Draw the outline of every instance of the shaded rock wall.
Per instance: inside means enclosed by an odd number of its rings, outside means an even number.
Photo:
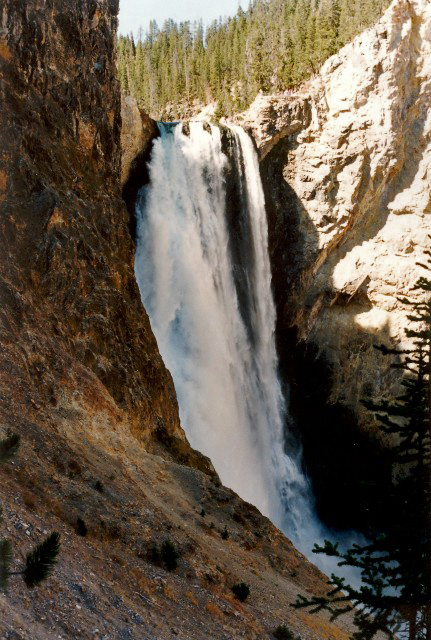
[[[140,109],[135,98],[121,95],[121,116],[122,120],[121,141],[122,158],[121,163],[121,174],[122,196],[129,214],[129,228],[131,236],[135,240],[136,226],[135,204],[139,189],[149,181],[148,165],[153,140],[160,135],[156,122]]]
[[[306,458],[320,484],[348,470],[342,458],[352,459],[352,482],[361,477],[366,484],[365,471],[374,467],[369,448],[360,444],[360,430],[370,435],[375,427],[359,401],[364,397],[393,396],[400,381],[389,365],[389,361],[373,348],[374,343],[405,345],[404,329],[408,324],[406,308],[399,302],[400,295],[415,300],[414,284],[423,271],[417,264],[430,246],[431,218],[431,115],[431,4],[425,0],[395,0],[377,25],[363,33],[324,64],[319,74],[295,92],[276,96],[259,96],[248,112],[237,119],[252,132],[260,153],[267,201],[274,288],[278,311],[278,342],[284,372],[291,380],[291,404],[305,438]],[[326,463],[319,459],[320,443],[330,455]],[[361,494],[364,510],[370,493]],[[324,398],[317,387],[325,389]]]

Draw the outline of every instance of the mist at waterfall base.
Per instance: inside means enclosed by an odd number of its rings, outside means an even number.
[[[174,379],[182,423],[192,446],[210,458],[223,483],[255,506],[288,536],[296,546],[325,571],[334,570],[334,559],[312,554],[313,544],[331,536],[318,521],[314,513],[312,491],[301,467],[301,452],[297,443],[287,444],[285,436],[286,408],[278,376],[278,365],[275,344],[275,309],[272,297],[266,214],[257,156],[251,140],[240,127],[222,131],[217,127],[191,121],[187,136],[180,125],[159,124],[161,137],[154,141],[149,171],[150,181],[140,192],[136,206],[137,224],[136,275],[144,305],[148,313],[162,356]]]

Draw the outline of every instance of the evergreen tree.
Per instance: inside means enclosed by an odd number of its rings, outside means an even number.
[[[338,565],[355,567],[361,571],[362,583],[360,588],[352,587],[342,578],[332,575],[329,583],[331,588],[326,597],[299,598],[293,606],[297,608],[311,607],[313,612],[325,609],[331,612],[333,618],[356,608],[353,615],[359,631],[352,637],[356,640],[370,640],[380,630],[390,638],[406,637],[410,640],[431,640],[431,522],[431,286],[431,280],[422,276],[414,286],[424,294],[422,301],[400,300],[412,310],[408,317],[413,326],[405,332],[411,341],[412,347],[402,350],[379,348],[385,353],[395,355],[398,360],[392,366],[403,371],[402,391],[394,401],[363,402],[375,414],[383,431],[390,436],[393,468],[393,494],[388,497],[392,504],[394,518],[385,531],[373,536],[367,545],[356,545],[342,553],[337,545],[326,541],[323,547],[316,545],[315,552],[338,558]],[[423,268],[430,270],[431,260]]]
[[[27,587],[31,588],[39,584],[51,574],[56,563],[56,559],[60,549],[60,535],[56,532],[52,532],[45,541],[38,545],[27,555],[25,566],[21,569],[17,571],[11,571],[11,567],[13,558],[11,542],[7,540],[0,540],[0,591],[6,591],[10,576],[21,574]],[[17,453],[20,442],[20,436],[8,431],[6,438],[0,440],[0,464],[6,463]]]
[[[185,22],[178,24],[168,19],[161,28],[152,20],[146,33],[140,28],[136,44],[132,36],[120,36],[118,42],[118,74],[123,93],[135,96],[140,106],[157,119],[168,110],[172,120],[181,117],[182,111],[197,100],[201,103],[218,102],[226,116],[245,108],[250,104],[260,90],[267,92],[279,91],[297,85],[317,71],[322,63],[340,47],[377,19],[388,5],[390,0],[252,0],[247,12],[239,8],[235,17],[215,21],[204,31],[202,23]]]

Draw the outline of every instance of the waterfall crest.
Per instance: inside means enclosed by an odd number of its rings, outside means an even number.
[[[275,311],[272,295],[265,206],[257,156],[250,138],[239,126],[226,131],[192,122],[187,136],[180,125],[160,125],[161,137],[155,141],[149,167],[150,183],[141,190],[137,203],[137,246],[135,268],[139,288],[163,357],[174,378],[182,423],[192,446],[210,457],[224,484],[235,490],[242,498],[255,505],[291,538],[306,553],[319,535],[312,508],[311,492],[301,468],[299,450],[286,451],[284,432],[286,410],[279,379],[274,335]]]

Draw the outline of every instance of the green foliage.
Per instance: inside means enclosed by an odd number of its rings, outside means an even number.
[[[275,639],[276,640],[300,640],[299,636],[295,636],[285,624],[281,624],[274,630],[272,634]]]
[[[16,454],[19,448],[20,444],[20,435],[8,431],[6,438],[0,440],[0,464],[7,462]]]
[[[158,545],[154,545],[150,548],[149,555],[150,561],[157,565],[162,565],[169,571],[174,571],[178,565],[178,559],[180,558],[180,554],[173,542],[167,538],[160,547]]]
[[[235,596],[239,601],[244,602],[248,597],[250,593],[250,589],[248,585],[246,583],[242,582],[236,584],[232,586],[232,591]]]
[[[44,542],[40,544],[31,552],[27,556],[25,569],[23,575],[26,586],[32,588],[47,578],[51,573],[56,563],[56,559],[60,549],[60,534],[54,531]]]
[[[219,122],[220,120],[228,115],[224,104],[222,100],[218,100],[216,106],[214,113],[214,118],[215,122]]]
[[[163,542],[161,549],[161,559],[165,566],[168,571],[173,571],[177,568],[180,555],[176,548],[174,544],[171,540],[168,539]]]
[[[408,316],[413,326],[405,332],[411,340],[412,348],[401,350],[379,347],[382,352],[396,357],[393,367],[403,371],[402,391],[394,401],[363,402],[375,414],[383,432],[391,436],[391,451],[394,483],[392,492],[386,497],[395,515],[385,530],[370,536],[367,545],[355,545],[346,551],[341,551],[336,544],[326,541],[323,546],[316,545],[315,552],[338,558],[338,566],[356,567],[361,573],[362,585],[357,589],[333,573],[329,582],[330,590],[326,596],[307,598],[299,595],[294,608],[310,607],[312,613],[323,610],[329,611],[332,620],[351,610],[358,630],[353,636],[353,640],[371,640],[380,630],[389,638],[395,638],[400,628],[407,627],[409,640],[419,640],[431,637],[431,419],[431,280],[422,276],[413,288],[424,292],[421,300],[402,300],[413,312]],[[431,259],[422,267],[429,270],[431,266]]]
[[[226,526],[225,525],[224,529],[221,534],[221,538],[224,540],[227,540],[229,537],[229,533]]]
[[[36,586],[50,575],[56,563],[56,559],[60,549],[60,535],[54,531],[45,541],[36,547],[27,555],[25,569],[18,571],[11,571],[12,555],[12,547],[10,541],[6,540],[0,540],[0,591],[6,591],[8,585],[9,577],[13,575],[22,575],[26,585],[30,588]],[[0,463],[4,463],[10,460],[17,452],[20,445],[20,436],[9,431],[6,438],[0,441]],[[2,510],[0,506],[0,518],[2,514]]]
[[[152,20],[145,35],[141,29],[136,44],[132,36],[121,36],[118,41],[118,75],[123,93],[135,96],[141,106],[154,117],[160,119],[176,119],[182,116],[182,112],[196,101],[200,104],[217,103],[216,119],[240,111],[249,105],[260,90],[267,92],[284,90],[295,86],[317,71],[323,62],[356,35],[375,22],[389,4],[389,0],[253,0],[246,12],[239,8],[235,16],[213,22],[205,31],[201,22],[183,22],[179,24],[167,19],[161,28]]]
[[[148,558],[152,563],[156,565],[160,565],[162,561],[161,555],[161,551],[159,546],[154,544],[150,548],[148,552]]]

